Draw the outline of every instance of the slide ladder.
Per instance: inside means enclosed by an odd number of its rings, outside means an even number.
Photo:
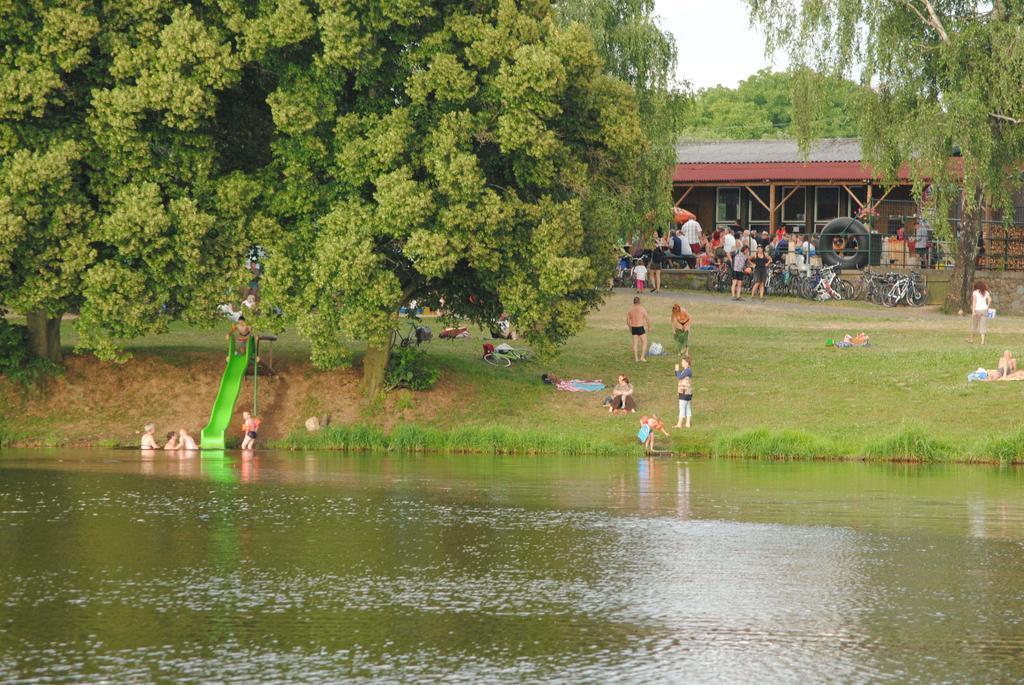
[[[236,352],[233,335],[228,342],[228,359],[216,399],[212,408],[209,423],[201,430],[201,449],[225,449],[225,433],[230,424],[235,405],[244,379],[249,362],[255,358],[255,336],[251,336],[246,342],[245,352],[241,355]]]

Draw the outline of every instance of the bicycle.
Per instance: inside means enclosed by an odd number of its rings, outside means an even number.
[[[841,300],[846,299],[852,299],[854,292],[852,284],[840,278],[840,270],[838,266],[828,266],[814,270],[812,277],[805,282],[803,294],[808,299],[826,300],[831,299]]]
[[[403,348],[413,346],[417,346],[424,342],[429,341],[433,336],[432,332],[429,328],[419,325],[414,322],[410,322],[410,326],[404,335],[398,328],[393,329],[393,344]]]
[[[882,304],[888,307],[894,307],[902,301],[911,306],[922,306],[927,300],[928,293],[922,277],[918,272],[914,271],[908,276],[902,276],[896,280],[883,296]]]
[[[709,291],[724,292],[730,289],[732,280],[732,271],[727,261],[722,259],[715,269],[707,274],[705,282],[705,288]]]
[[[498,347],[486,341],[483,346],[484,352],[483,357],[484,361],[492,365],[506,368],[511,366],[513,361],[524,362],[532,361],[532,356],[530,352],[526,350],[513,348],[504,343]]]

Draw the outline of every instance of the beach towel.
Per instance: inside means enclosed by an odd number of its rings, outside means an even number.
[[[563,380],[556,384],[557,389],[569,392],[593,392],[605,390],[605,385],[599,380],[585,380],[573,379],[571,380]]]
[[[640,428],[637,435],[638,440],[642,443],[646,442],[651,432],[650,426],[645,423]]]

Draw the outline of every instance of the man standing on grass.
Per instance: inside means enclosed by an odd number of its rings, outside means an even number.
[[[647,334],[651,326],[647,311],[640,303],[640,297],[634,297],[632,306],[627,313],[626,322],[631,331],[632,339],[632,346],[635,362],[646,362],[647,342]]]

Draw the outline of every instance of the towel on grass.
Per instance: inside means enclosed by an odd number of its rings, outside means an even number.
[[[573,379],[571,380],[564,380],[557,383],[555,387],[560,390],[571,392],[593,392],[605,390],[605,385],[599,380],[585,380]]]

